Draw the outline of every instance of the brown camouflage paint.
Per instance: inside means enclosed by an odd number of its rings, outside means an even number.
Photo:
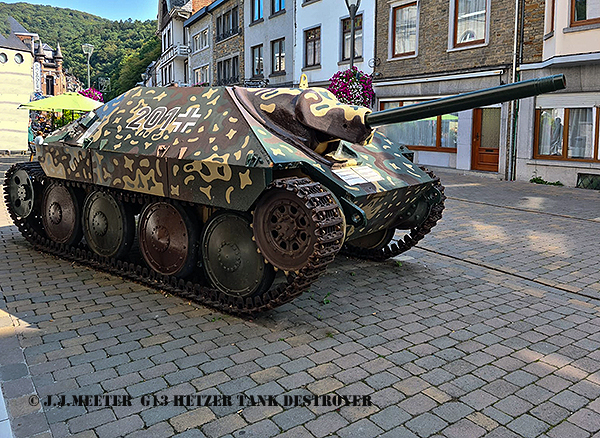
[[[370,109],[340,104],[328,91],[320,89],[247,89],[216,87],[192,87],[188,88],[135,88],[96,110],[97,120],[86,132],[88,139],[84,142],[79,134],[52,142],[43,148],[40,161],[45,172],[51,176],[241,211],[247,211],[281,170],[299,167],[313,179],[320,182],[338,196],[347,199],[364,211],[368,224],[358,229],[348,226],[347,236],[356,237],[390,226],[398,216],[434,185],[431,178],[407,160],[393,143],[365,127],[364,118]],[[315,129],[324,131],[333,139],[341,137],[350,141],[344,145],[354,158],[344,163],[333,163],[313,150],[319,146]],[[336,173],[341,168],[364,168],[376,176],[373,181],[350,184]]]

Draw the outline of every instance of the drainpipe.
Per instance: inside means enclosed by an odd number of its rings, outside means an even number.
[[[522,0],[515,0],[515,12],[514,35],[513,53],[511,77],[510,82],[514,83],[519,81],[518,67],[521,62],[523,47],[524,6]],[[509,145],[507,159],[507,166],[505,172],[505,179],[511,181],[516,179],[516,174],[517,124],[518,120],[519,100],[510,101]]]
[[[515,120],[515,111],[516,107],[514,99],[509,105],[509,115],[510,119],[509,128],[509,143],[505,173],[505,179],[510,181],[514,179],[513,168],[513,161],[515,158],[515,141],[516,131],[514,122]],[[513,51],[511,76],[510,83],[515,83],[516,81],[517,59],[519,26],[520,0],[515,0],[515,11]]]

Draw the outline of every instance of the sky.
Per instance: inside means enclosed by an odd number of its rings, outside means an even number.
[[[113,20],[126,20],[129,18],[141,20],[156,19],[158,8],[158,0],[25,0],[25,3],[46,5],[77,10],[90,13],[105,18]],[[5,3],[14,3],[23,2],[24,0],[0,0]]]

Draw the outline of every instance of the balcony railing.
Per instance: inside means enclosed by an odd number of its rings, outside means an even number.
[[[216,42],[218,42],[238,34],[241,34],[241,29],[237,27],[231,29],[229,29],[221,33],[216,35]]]
[[[244,79],[243,84],[244,87],[255,88],[262,88],[267,87],[269,83],[269,79],[265,78],[263,79]]]
[[[217,79],[215,83],[216,86],[223,86],[237,84],[240,82],[239,76],[234,76],[230,77],[221,79]]]

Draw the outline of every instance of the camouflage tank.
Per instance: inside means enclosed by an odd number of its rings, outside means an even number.
[[[439,178],[411,163],[412,152],[377,133],[374,126],[443,114],[564,88],[564,77],[556,76],[374,113],[367,108],[341,104],[328,90],[314,88],[135,88],[52,134],[38,151],[37,161],[15,165],[7,172],[4,191],[9,213],[22,234],[38,249],[97,267],[235,313],[254,313],[288,302],[308,288],[323,272],[339,251],[379,261],[398,254],[415,245],[440,220],[445,200]]]

